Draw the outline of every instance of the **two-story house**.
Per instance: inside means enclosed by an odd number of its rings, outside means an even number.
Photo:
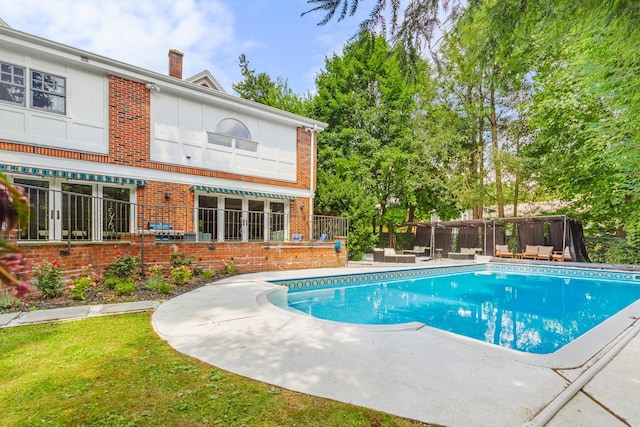
[[[186,79],[182,78],[183,53],[169,49],[167,76],[0,25],[0,171],[27,191],[33,208],[28,222],[15,231],[3,230],[33,261],[63,257],[71,269],[90,262],[98,266],[110,262],[118,251],[141,253],[146,261],[165,261],[170,251],[193,252],[198,260],[214,267],[230,260],[246,271],[340,265],[346,263],[345,251],[334,251],[332,242],[347,235],[345,219],[313,216],[317,135],[327,124],[226,94],[208,70]]]

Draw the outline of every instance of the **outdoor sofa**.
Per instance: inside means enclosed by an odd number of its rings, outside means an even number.
[[[431,247],[423,246],[414,246],[412,250],[403,250],[402,253],[403,254],[413,255],[418,256],[429,256],[430,248]]]
[[[451,259],[466,260],[473,260],[475,257],[475,255],[482,252],[482,249],[478,248],[461,248],[459,252],[449,252],[447,257]]]
[[[416,256],[411,254],[397,254],[393,248],[373,248],[373,254],[374,262],[402,263],[415,263]]]

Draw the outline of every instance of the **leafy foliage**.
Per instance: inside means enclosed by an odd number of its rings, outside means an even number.
[[[101,278],[99,274],[94,271],[93,266],[90,264],[82,268],[83,270],[79,277],[70,280],[67,288],[71,293],[73,299],[82,300],[86,299],[86,293],[88,290],[97,286]]]
[[[24,193],[23,189],[9,183],[5,175],[0,172],[0,230],[10,230],[20,221],[26,221],[29,214],[29,202]],[[16,275],[26,269],[26,260],[19,252],[18,248],[10,245],[0,237],[0,281],[9,284],[16,290],[19,295],[26,293],[28,289],[27,285],[17,279]]]
[[[191,279],[192,275],[191,269],[187,266],[184,265],[180,266],[171,268],[170,274],[173,284],[180,286],[185,284]]]
[[[132,278],[119,278],[114,285],[114,290],[115,294],[120,296],[123,295],[132,295],[135,290],[136,285],[136,281]]]
[[[245,80],[232,85],[233,89],[243,98],[286,111],[302,115],[306,114],[309,97],[297,96],[288,85],[287,81],[280,77],[273,81],[269,75],[263,72],[258,73],[253,69],[249,69],[249,62],[245,54],[241,54],[239,58],[241,73]]]
[[[225,273],[230,274],[234,274],[238,271],[237,270],[235,266],[232,262],[227,262],[229,263],[225,263],[224,266]]]
[[[156,290],[160,292],[165,294],[169,294],[171,289],[171,284],[164,280],[161,274],[160,276],[154,274],[148,277],[145,284],[149,289]]]
[[[5,310],[11,310],[17,308],[21,304],[21,300],[12,296],[8,291],[5,291],[0,294],[0,309]]]
[[[175,252],[171,254],[170,263],[172,267],[189,266],[192,264],[196,257],[192,254],[187,254],[183,252]]]
[[[120,279],[134,278],[138,276],[139,272],[138,268],[140,264],[140,257],[125,253],[120,253],[116,260],[107,265],[104,272],[105,277],[110,278],[114,277]]]
[[[34,267],[33,274],[35,281],[35,286],[39,291],[43,298],[54,298],[58,296],[62,290],[63,284],[61,273],[61,265],[55,260],[50,262],[45,260]]]
[[[636,169],[640,159],[640,135],[637,118],[640,114],[640,32],[637,25],[640,15],[637,2],[621,1],[603,3],[593,0],[579,2],[543,0],[526,2],[518,0],[461,2],[457,1],[408,0],[400,21],[398,12],[401,2],[374,1],[369,17],[362,24],[363,28],[386,30],[385,17],[390,17],[393,41],[409,54],[427,46],[434,57],[442,83],[437,104],[450,112],[424,127],[439,130],[438,136],[446,137],[442,120],[446,117],[460,137],[457,142],[459,149],[449,161],[455,169],[448,184],[459,201],[459,208],[473,207],[476,216],[486,204],[502,204],[508,197],[515,203],[543,198],[557,198],[570,203],[569,214],[581,217],[593,231],[605,234],[628,234],[632,243],[640,233],[640,180]],[[348,0],[308,0],[313,12],[325,12],[320,24],[354,15],[363,2]],[[336,96],[336,114],[343,115],[338,106],[349,105]],[[443,37],[431,44],[437,27],[443,32]]]
[[[319,211],[347,216],[350,222],[350,255],[355,260],[365,251],[370,250],[375,241],[375,228],[383,225],[391,230],[417,213],[421,215],[441,207],[430,195],[439,192],[443,185],[444,169],[427,154],[437,142],[419,128],[423,115],[432,108],[431,102],[435,93],[427,62],[419,60],[411,67],[420,73],[409,74],[402,61],[402,50],[389,45],[383,37],[370,34],[362,34],[359,38],[346,46],[341,57],[336,55],[326,60],[325,69],[317,78],[318,93],[313,104],[313,112],[316,117],[327,122],[330,126],[318,137],[318,187],[316,205]],[[389,206],[400,207],[400,212],[393,215],[385,215]]]

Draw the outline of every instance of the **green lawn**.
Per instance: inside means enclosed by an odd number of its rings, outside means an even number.
[[[3,426],[206,426],[415,426],[423,424],[363,408],[293,392],[225,372],[175,351],[156,335],[150,324],[150,312],[93,318],[73,322],[55,323],[0,329],[0,419]]]

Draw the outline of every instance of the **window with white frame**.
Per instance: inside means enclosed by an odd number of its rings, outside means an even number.
[[[31,70],[31,106],[34,108],[48,110],[56,113],[65,114],[66,110],[66,78],[35,70]]]
[[[254,152],[258,152],[258,143],[251,140],[251,135],[247,127],[239,120],[231,118],[227,118],[222,120],[218,123],[214,132],[208,132],[208,142],[215,145],[247,151]]]
[[[131,189],[123,187],[114,187],[104,186],[102,189],[102,226],[103,240],[116,240],[120,238],[120,234],[130,232],[131,228]]]
[[[24,106],[25,100],[25,78],[26,68],[2,62],[0,64],[0,100],[18,104]]]
[[[0,100],[22,106],[26,106],[27,92],[27,81],[31,81],[28,87],[30,90],[30,108],[49,111],[61,114],[66,114],[66,78],[45,72],[31,69],[28,75],[25,67],[4,62],[0,62]]]
[[[85,182],[72,182],[53,179],[38,179],[34,177],[13,177],[13,183],[22,187],[32,206],[28,218],[19,224],[20,240],[83,240],[92,241],[121,239],[123,234],[129,234],[134,227],[133,207],[132,202],[135,190],[133,186],[114,186]]]

